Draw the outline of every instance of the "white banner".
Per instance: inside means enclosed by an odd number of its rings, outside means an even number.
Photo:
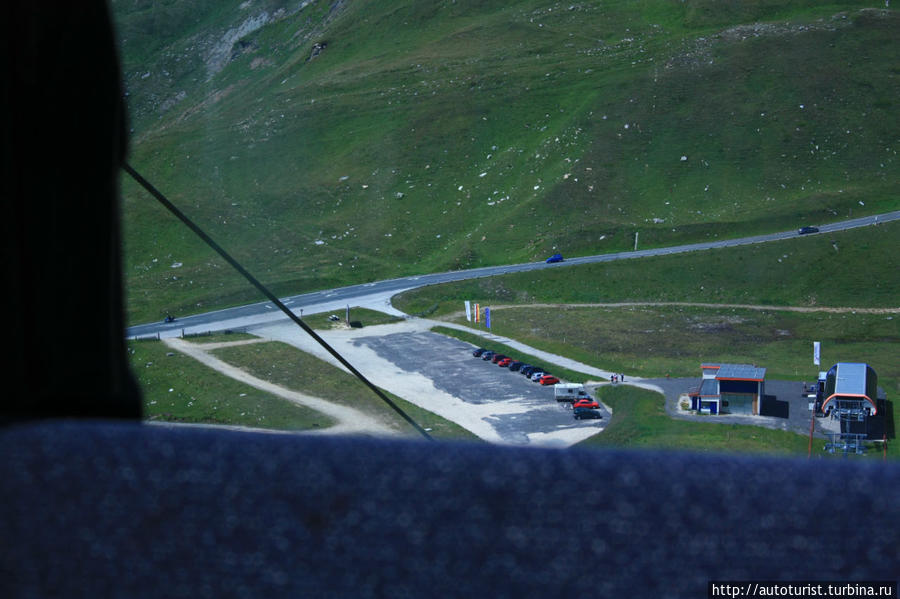
[[[813,342],[813,349],[814,365],[820,366],[820,342],[816,341],[817,342]]]
[[[465,309],[467,321],[471,322],[472,319],[471,314],[471,305],[469,300],[467,300],[463,303],[465,303]]]

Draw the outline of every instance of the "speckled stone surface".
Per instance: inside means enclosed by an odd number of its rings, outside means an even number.
[[[703,597],[710,579],[853,580],[897,578],[900,552],[900,468],[877,460],[788,460],[645,452],[521,449],[481,445],[294,436],[155,427],[128,423],[43,422],[0,429],[0,597],[509,597],[606,596]]]

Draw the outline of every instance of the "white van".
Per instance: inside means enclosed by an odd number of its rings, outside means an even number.
[[[585,390],[583,384],[577,383],[559,383],[554,386],[554,396],[558,402],[566,401],[573,402],[583,398],[588,398],[589,396]]]

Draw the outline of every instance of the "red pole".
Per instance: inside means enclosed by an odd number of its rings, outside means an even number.
[[[815,414],[814,409],[811,413],[811,422],[809,438],[808,447],[808,459],[812,458],[811,457],[811,451],[813,434],[815,418]]]

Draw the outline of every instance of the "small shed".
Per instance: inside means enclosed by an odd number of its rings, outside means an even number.
[[[715,414],[738,414],[759,415],[761,400],[764,395],[765,368],[745,364],[705,363],[701,365],[702,377],[700,384],[690,395],[692,409],[702,413]]]

